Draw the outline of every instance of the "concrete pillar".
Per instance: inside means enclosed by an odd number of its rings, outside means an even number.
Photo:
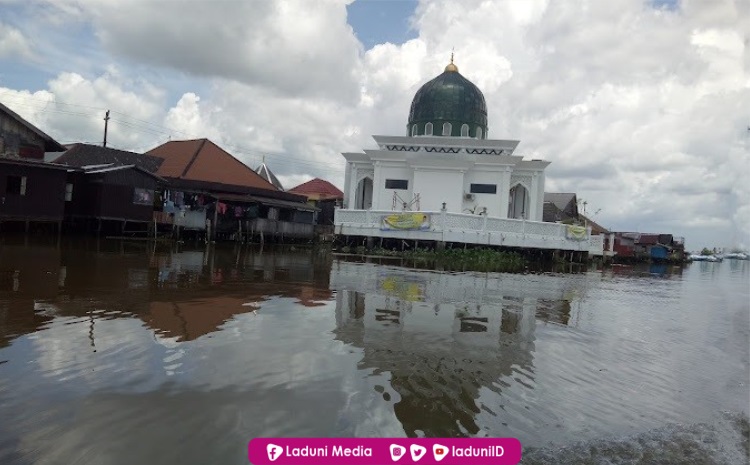
[[[510,167],[506,167],[505,171],[502,174],[502,183],[498,187],[500,190],[500,205],[499,218],[508,218],[508,210],[509,194],[512,171]]]

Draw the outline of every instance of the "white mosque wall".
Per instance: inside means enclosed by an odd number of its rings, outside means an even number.
[[[396,193],[401,200],[408,203],[413,200],[414,185],[412,171],[403,161],[402,163],[380,164],[375,168],[376,183],[374,185],[374,199],[373,208],[377,208],[387,210],[393,208],[394,193]],[[389,180],[406,180],[408,184],[406,189],[386,189],[386,182]],[[395,210],[402,210],[401,202],[397,202]],[[417,209],[413,205],[410,209]]]
[[[416,169],[414,172],[414,192],[419,193],[420,199],[420,210],[425,211],[440,211],[445,202],[447,211],[459,213],[463,210],[463,175],[462,171]]]
[[[510,172],[504,169],[500,170],[490,170],[484,171],[474,170],[468,171],[464,177],[463,194],[470,194],[473,199],[468,199],[464,196],[462,212],[468,213],[472,210],[476,213],[482,212],[485,206],[487,215],[500,218],[507,218],[507,195],[503,196],[503,193],[509,189]],[[497,186],[496,194],[475,193],[471,195],[471,184],[492,184]]]

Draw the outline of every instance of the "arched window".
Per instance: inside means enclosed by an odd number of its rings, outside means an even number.
[[[447,122],[443,124],[443,128],[442,135],[445,136],[449,136],[451,135],[452,127],[451,123]]]
[[[425,126],[425,135],[430,136],[434,135],[433,134],[433,125],[431,122],[427,122]]]
[[[481,126],[478,126],[476,132],[476,138],[478,139],[482,139],[483,137],[483,131]]]
[[[468,124],[463,124],[461,127],[461,136],[464,137],[468,137],[469,135],[469,128]]]
[[[412,126],[411,136],[416,136],[417,134],[417,126],[416,124]]]

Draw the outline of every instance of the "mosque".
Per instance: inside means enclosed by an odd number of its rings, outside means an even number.
[[[514,153],[520,141],[489,138],[488,111],[484,96],[478,87],[461,74],[452,58],[443,73],[423,85],[412,99],[405,136],[372,136],[379,148],[343,154],[346,164],[343,208],[337,209],[335,217],[336,234],[348,237],[394,239],[445,243],[475,244],[583,252],[602,255],[602,241],[585,227],[542,222],[545,182],[545,170],[550,162],[538,159],[526,160]]]

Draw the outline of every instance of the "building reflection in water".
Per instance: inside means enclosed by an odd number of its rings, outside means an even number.
[[[0,244],[0,347],[7,346],[17,337],[41,330],[56,317],[83,317],[91,323],[86,335],[95,347],[95,320],[105,318],[139,318],[160,337],[178,342],[193,340],[221,329],[225,323],[240,314],[262,311],[263,303],[274,297],[292,298],[296,304],[306,307],[320,306],[333,297],[329,287],[330,257],[315,249],[241,247],[229,248],[210,247],[196,250],[183,250],[143,243],[102,240],[96,243],[63,244],[59,247],[35,244]]]
[[[336,290],[336,339],[363,350],[360,368],[390,373],[390,384],[400,397],[394,404],[394,411],[408,436],[451,437],[480,434],[476,418],[482,409],[495,414],[501,413],[502,405],[488,406],[478,402],[482,389],[488,389],[499,393],[512,382],[534,389],[533,361],[535,334],[538,320],[564,325],[570,321],[571,301],[580,291],[581,281],[572,276],[568,279],[541,275],[444,274],[384,267],[376,265],[334,262],[331,274],[331,287]]]

